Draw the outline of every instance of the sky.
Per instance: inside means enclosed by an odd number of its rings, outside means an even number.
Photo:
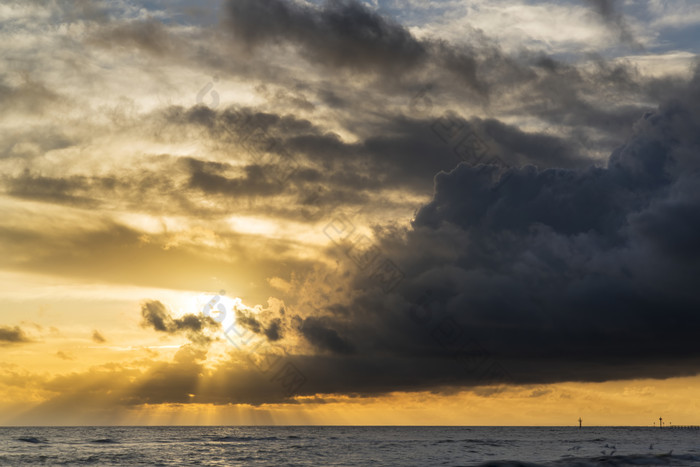
[[[404,0],[10,1],[0,3],[0,360],[0,425],[578,425],[647,425],[663,420],[678,425],[700,424],[697,332],[700,328],[700,12],[694,0],[499,0]]]

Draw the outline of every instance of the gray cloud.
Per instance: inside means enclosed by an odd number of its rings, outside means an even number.
[[[69,353],[61,351],[57,351],[55,355],[59,358],[63,360],[70,361],[75,360],[75,356]]]
[[[236,324],[257,334],[264,335],[269,342],[275,342],[281,340],[287,331],[284,308],[277,308],[273,307],[264,309],[257,313],[253,313],[244,309],[235,308],[235,316]]]
[[[28,343],[32,342],[32,341],[19,326],[9,327],[11,326],[0,326],[0,346],[4,345],[17,344]]]
[[[16,177],[5,177],[8,194],[16,197],[79,206],[96,206],[96,200],[78,193],[86,191],[91,183],[95,181],[105,181],[104,185],[100,188],[105,191],[113,187],[115,180],[91,180],[87,177],[82,176],[60,177],[48,177],[31,174],[27,171],[21,175]]]
[[[254,1],[250,0],[234,0],[227,3],[230,24],[234,37],[252,47],[267,43],[293,42],[301,45],[310,58],[331,67],[347,67],[363,71],[379,67],[393,70],[398,72],[418,66],[428,58],[426,46],[417,40],[402,26],[371,12],[356,1],[336,1],[326,2],[321,9],[293,2],[277,0]]]
[[[229,0],[227,4],[228,24],[235,39],[252,48],[264,45],[298,45],[301,49],[301,54],[313,62],[336,70],[345,69],[367,73],[379,73],[386,79],[400,80],[403,74],[415,72],[426,66],[443,66],[459,78],[460,82],[480,92],[487,91],[477,76],[477,61],[472,51],[466,50],[458,51],[440,42],[418,40],[403,26],[368,9],[359,2],[352,0],[339,0],[327,1],[319,8],[291,1],[275,0],[254,1],[250,0]]]
[[[142,327],[151,327],[157,331],[169,334],[173,334],[184,333],[193,343],[202,344],[208,344],[212,339],[203,332],[209,329],[217,329],[218,323],[209,317],[198,314],[186,314],[179,318],[173,318],[169,311],[163,303],[159,301],[146,301],[141,305]]]
[[[180,45],[180,37],[173,35],[163,23],[152,18],[145,20],[138,20],[127,22],[115,22],[101,28],[89,38],[89,42],[104,47],[113,47],[117,46],[137,49],[155,55],[164,55],[171,52]]]
[[[280,318],[275,318],[271,320],[269,325],[265,329],[264,333],[268,340],[272,342],[277,341],[283,338],[284,334],[282,322]]]
[[[700,319],[695,311],[700,305],[695,283],[700,271],[700,159],[699,70],[680,98],[670,100],[638,121],[631,138],[611,154],[607,166],[576,169],[521,167],[502,172],[498,167],[461,165],[436,177],[434,199],[417,213],[411,229],[402,236],[384,239],[378,246],[402,268],[407,277],[395,293],[385,294],[370,271],[355,275],[356,292],[349,305],[328,306],[319,336],[343,336],[344,342],[356,348],[351,358],[339,352],[324,358],[307,357],[308,368],[325,370],[324,389],[312,386],[308,390],[375,393],[385,387],[416,390],[447,384],[470,386],[482,382],[486,367],[497,368],[490,381],[541,383],[565,381],[599,381],[634,378],[665,378],[696,374],[700,355],[695,344]]]
[[[323,318],[313,317],[308,317],[303,320],[300,329],[302,335],[313,345],[318,349],[324,351],[328,351],[335,354],[351,354],[355,352],[354,346],[344,338],[340,336],[337,330],[330,327],[325,323]]]
[[[91,339],[96,343],[104,343],[107,341],[105,337],[98,331],[94,330],[92,334]]]
[[[236,319],[236,323],[249,330],[256,333],[262,333],[263,327],[259,321],[253,316],[253,314],[240,309],[236,309],[235,313]]]
[[[584,1],[596,10],[596,11],[609,26],[612,29],[619,34],[620,41],[635,48],[642,49],[641,45],[634,37],[622,14],[618,8],[619,0],[586,0]]]
[[[0,80],[0,101],[3,105],[0,111],[3,115],[12,112],[34,115],[43,113],[48,107],[52,107],[61,104],[65,104],[65,98],[49,88],[43,83],[32,79],[25,75],[22,83],[13,86]]]
[[[326,204],[364,204],[375,194],[384,189],[399,188],[430,191],[432,187],[432,176],[439,171],[451,169],[461,160],[450,142],[440,139],[433,127],[441,122],[435,119],[413,119],[394,115],[377,122],[374,134],[357,143],[344,143],[335,135],[326,133],[308,121],[245,109],[230,108],[220,112],[205,108],[173,108],[167,112],[172,123],[200,126],[208,130],[212,136],[234,144],[237,138],[244,138],[257,129],[269,136],[269,141],[276,141],[277,151],[295,155],[297,165],[290,167],[287,183],[283,185],[271,174],[271,164],[284,165],[287,159],[270,159],[269,164],[252,163],[237,177],[230,177],[230,165],[187,159],[191,187],[210,193],[231,196],[272,196],[297,191],[302,199],[315,192],[325,192],[320,201]],[[556,136],[528,133],[494,119],[483,121],[479,119],[467,120],[453,113],[446,121],[463,127],[463,133],[471,132],[481,136],[496,154],[512,165],[533,164],[543,167],[584,167],[592,162],[580,152],[581,145]],[[252,158],[245,146],[239,154]],[[626,117],[632,120],[633,111]]]

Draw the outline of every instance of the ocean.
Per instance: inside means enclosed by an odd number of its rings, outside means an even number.
[[[288,427],[198,427],[0,427],[0,465],[145,465],[168,466],[200,465],[221,466],[256,465],[283,466],[470,466],[487,465],[610,466],[643,465],[700,466],[700,431],[631,427],[484,427]]]

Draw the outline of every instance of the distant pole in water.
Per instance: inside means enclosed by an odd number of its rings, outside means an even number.
[[[660,424],[660,430],[662,427],[662,417],[659,418]]]
[[[578,421],[579,421],[579,427],[581,430],[582,424],[582,418],[580,417]]]

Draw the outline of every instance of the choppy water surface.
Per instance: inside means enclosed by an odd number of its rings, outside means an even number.
[[[411,465],[415,466],[508,465],[526,463],[557,466],[574,465],[700,465],[700,432],[649,428],[601,428],[483,427],[38,427],[0,427],[0,465],[276,465],[380,466]]]

